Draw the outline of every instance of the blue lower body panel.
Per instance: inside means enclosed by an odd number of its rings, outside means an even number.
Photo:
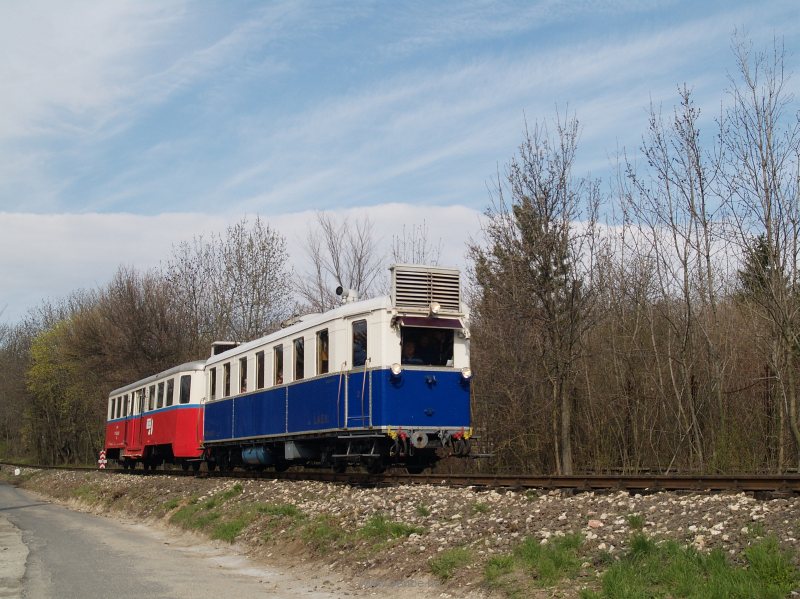
[[[418,370],[404,369],[399,376],[393,376],[388,368],[319,377],[268,390],[211,402],[205,405],[205,441],[209,443],[258,438],[387,427],[411,429],[420,428],[466,428],[470,426],[470,385],[457,370]]]

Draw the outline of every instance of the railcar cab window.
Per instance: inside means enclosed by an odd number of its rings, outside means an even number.
[[[223,396],[226,397],[230,396],[231,382],[231,366],[230,362],[223,364],[223,380],[224,392]]]
[[[304,366],[305,362],[304,355],[304,339],[303,337],[293,340],[294,352],[294,376],[293,380],[297,381],[304,379]]]
[[[210,392],[211,399],[215,399],[217,396],[217,369],[212,367],[210,371],[211,379],[210,383],[211,387]]]
[[[180,404],[188,404],[190,400],[191,382],[191,375],[182,375],[180,381]]]
[[[128,396],[126,393],[124,396],[123,417],[127,417],[128,415]]]
[[[256,381],[257,389],[263,389],[265,386],[265,355],[264,351],[256,352]]]
[[[359,320],[352,323],[352,359],[353,367],[365,366],[367,358],[367,324],[366,320]]]
[[[274,347],[274,384],[277,385],[283,384],[283,345],[279,345]]]
[[[122,402],[122,398],[120,395],[117,399],[116,413],[116,417],[119,418],[121,417]]]
[[[173,405],[174,397],[174,378],[170,378],[167,382],[166,393],[166,406],[170,406]]]
[[[143,413],[145,406],[144,402],[145,394],[145,389],[143,388],[136,392],[136,396],[137,400],[136,403],[136,413],[139,414]]]
[[[151,385],[149,388],[149,410],[151,410],[152,411],[155,407],[156,387],[155,385]]]
[[[157,407],[158,408],[162,408],[164,404],[163,402],[164,398],[164,382],[162,382],[158,383]]]
[[[401,363],[412,365],[443,366],[453,366],[454,329],[449,329],[414,327],[401,327]]]
[[[247,357],[239,358],[239,389],[240,393],[245,393],[247,390],[247,381],[248,377],[247,364]]]
[[[325,330],[318,331],[316,335],[317,363],[317,374],[325,374],[329,372],[329,342],[328,329],[323,329]]]

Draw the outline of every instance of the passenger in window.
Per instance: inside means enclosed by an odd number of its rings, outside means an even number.
[[[419,346],[416,353],[421,363],[429,365],[434,364],[436,360],[437,349],[432,341],[430,333],[426,332],[419,336]]]
[[[407,340],[404,344],[402,350],[401,363],[406,364],[422,364],[423,360],[417,356],[416,348],[416,344],[412,340]]]

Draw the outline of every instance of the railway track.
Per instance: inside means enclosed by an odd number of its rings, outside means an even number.
[[[301,470],[284,472],[235,470],[230,472],[196,472],[179,470],[135,471],[111,468],[104,472],[156,476],[160,475],[310,481],[315,481],[365,486],[412,485],[434,485],[496,489],[527,489],[560,490],[576,492],[603,491],[623,491],[645,493],[668,491],[709,493],[725,491],[759,493],[800,494],[800,474],[766,475],[695,476],[691,475],[668,476],[662,475],[596,475],[540,476],[504,474],[470,474],[462,475],[386,473],[377,475],[360,472],[337,473],[330,471]],[[60,469],[78,471],[96,471],[91,467],[62,467],[33,466],[25,464],[2,463],[0,467],[51,469]]]

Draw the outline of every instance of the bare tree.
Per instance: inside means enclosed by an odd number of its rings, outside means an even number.
[[[760,259],[749,259],[749,265],[761,283],[759,292],[749,294],[749,304],[753,314],[767,325],[762,340],[776,389],[777,413],[780,417],[778,470],[784,467],[783,431],[787,425],[794,443],[796,457],[800,462],[800,425],[798,421],[797,370],[800,365],[800,271],[798,267],[800,250],[800,115],[786,112],[793,99],[787,87],[789,78],[784,69],[785,52],[782,44],[775,40],[770,51],[754,51],[751,43],[735,36],[733,50],[737,61],[738,78],[731,77],[730,95],[732,102],[722,121],[721,142],[727,152],[724,174],[727,188],[736,207],[734,214],[737,223],[735,238],[743,256],[760,254]]]
[[[383,256],[374,237],[370,220],[366,217],[352,221],[345,217],[338,221],[332,214],[319,212],[317,216],[315,226],[308,231],[306,249],[311,269],[297,282],[297,291],[311,311],[320,312],[336,307],[340,301],[335,292],[337,287],[356,290],[361,298],[368,298],[384,291],[382,277],[384,267]]]
[[[578,121],[572,117],[556,121],[556,133],[551,137],[545,125],[526,126],[523,142],[508,167],[504,183],[498,180],[493,205],[487,212],[488,223],[485,232],[488,248],[473,244],[471,251],[479,293],[477,312],[481,318],[510,320],[512,329],[527,331],[528,343],[514,346],[513,351],[524,359],[520,367],[531,376],[531,358],[543,378],[539,387],[545,392],[521,400],[529,402],[525,409],[538,411],[543,403],[549,407],[553,460],[556,472],[569,474],[573,472],[573,405],[575,401],[575,385],[583,335],[593,323],[594,284],[593,269],[597,246],[597,214],[600,197],[597,180],[574,178],[572,172],[578,140]]]
[[[248,340],[275,330],[284,319],[292,313],[291,288],[291,270],[288,265],[288,256],[284,237],[257,216],[251,224],[246,217],[227,229],[225,233],[211,236],[208,240],[198,237],[174,248],[172,258],[164,267],[165,276],[172,286],[172,292],[189,319],[198,339],[229,338],[236,340]]]
[[[430,239],[427,224],[424,220],[421,225],[413,225],[408,229],[404,224],[401,235],[393,235],[391,254],[393,263],[424,264],[438,266],[442,249],[442,242],[441,237],[435,245]]]

